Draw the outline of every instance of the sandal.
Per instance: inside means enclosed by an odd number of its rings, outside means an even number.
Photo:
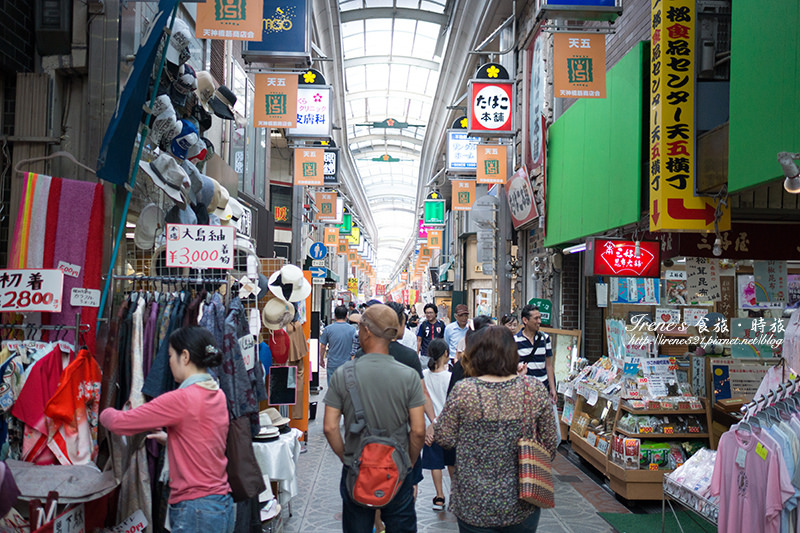
[[[445,502],[445,498],[443,497],[434,497],[433,500],[433,504],[432,509],[435,511],[442,511],[444,510]]]

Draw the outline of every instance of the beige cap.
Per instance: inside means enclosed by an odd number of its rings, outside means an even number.
[[[396,312],[385,304],[373,304],[364,311],[361,320],[361,324],[368,328],[371,333],[376,336],[390,341],[396,338],[399,330],[399,326]]]

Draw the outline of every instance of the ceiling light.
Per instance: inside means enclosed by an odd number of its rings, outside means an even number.
[[[713,245],[712,254],[717,257],[721,256],[722,254],[722,240],[720,236],[717,236],[715,240]]]

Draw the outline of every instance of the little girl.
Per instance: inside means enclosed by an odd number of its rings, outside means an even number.
[[[423,378],[433,404],[435,415],[437,418],[443,408],[447,394],[447,390],[451,376],[448,365],[449,359],[449,352],[447,342],[442,339],[433,339],[429,345],[427,353],[429,357],[428,368],[423,371]],[[437,444],[432,442],[430,446],[426,444],[423,449],[422,462],[423,469],[431,470],[431,474],[437,495],[433,498],[433,511],[444,511],[445,503],[442,481],[442,473],[444,466],[443,449]],[[435,421],[425,421],[429,425]]]

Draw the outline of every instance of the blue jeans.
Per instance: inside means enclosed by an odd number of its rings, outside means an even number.
[[[230,494],[224,495],[212,495],[184,501],[169,505],[169,516],[172,533],[194,533],[204,531],[224,533],[230,533],[234,532],[235,516],[235,505]]]
[[[520,523],[508,526],[489,528],[478,527],[468,524],[460,519],[458,519],[459,533],[532,533],[536,532],[541,512],[541,508],[536,508],[534,513]]]
[[[417,533],[417,520],[413,495],[413,485],[410,472],[392,501],[381,509],[381,519],[386,527],[386,533]],[[343,533],[372,533],[374,524],[375,509],[362,506],[352,501],[349,496],[346,486],[346,479],[348,470],[348,466],[343,466],[342,475],[340,483],[340,491],[343,501],[342,526]]]

